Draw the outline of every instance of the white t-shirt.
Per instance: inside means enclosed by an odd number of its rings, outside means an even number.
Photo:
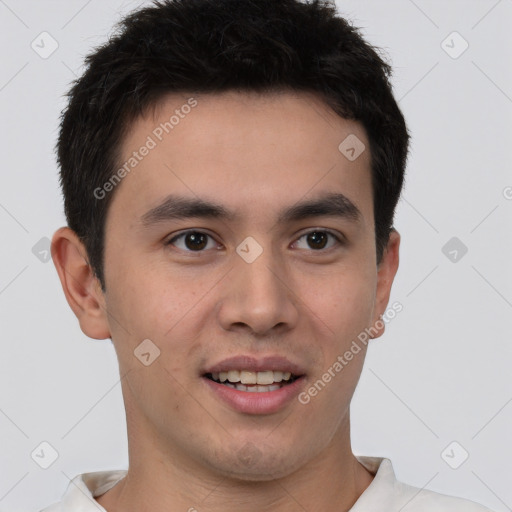
[[[377,457],[357,456],[359,462],[375,475],[374,479],[350,510],[352,512],[493,512],[489,509],[469,500],[450,496],[414,487],[397,481],[394,472],[390,459]],[[105,512],[105,509],[93,498],[100,496],[109,490],[126,475],[127,470],[116,470],[87,473],[76,476],[69,485],[61,501],[44,509],[39,512]]]

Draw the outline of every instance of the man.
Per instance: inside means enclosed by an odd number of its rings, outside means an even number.
[[[77,475],[61,501],[44,511],[262,511],[483,511],[487,509],[470,501],[417,489],[396,481],[390,459],[353,456],[350,440],[350,403],[361,372],[368,341],[383,334],[392,284],[398,267],[400,236],[391,225],[403,182],[409,135],[388,81],[391,69],[329,3],[292,0],[182,0],[156,3],[126,17],[117,35],[87,58],[87,70],[71,89],[69,104],[63,115],[57,150],[68,225],[54,233],[51,253],[67,299],[85,334],[94,339],[111,338],[118,356],[127,421],[129,452],[129,469]]]

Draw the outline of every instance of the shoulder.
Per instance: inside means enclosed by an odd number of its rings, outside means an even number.
[[[370,510],[378,510],[384,512],[392,511],[413,512],[492,512],[491,510],[470,500],[443,494],[430,490],[415,487],[400,481],[396,478],[391,460],[387,458],[359,456],[358,461],[375,475],[373,481],[364,492],[351,510],[351,512],[366,512]]]
[[[411,503],[411,507],[404,510],[408,510],[416,512],[492,512],[491,510],[482,505],[467,499],[446,495],[432,491],[412,488],[415,490],[415,495]]]
[[[395,489],[397,498],[401,503],[404,508],[404,512],[493,512],[485,506],[464,498],[447,495],[426,489],[422,489],[399,482],[398,481]]]
[[[101,495],[110,489],[126,475],[127,470],[111,470],[109,471],[99,471],[86,473],[78,475],[70,481],[61,501],[54,503],[38,512],[106,512],[94,498]]]
[[[63,512],[60,501],[59,503],[55,503],[39,511],[40,512]]]

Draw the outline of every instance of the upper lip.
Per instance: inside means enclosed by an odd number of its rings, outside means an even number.
[[[303,368],[284,357],[275,355],[257,358],[250,355],[240,355],[225,359],[205,369],[203,374],[211,373],[215,373],[232,370],[243,370],[255,372],[265,371],[267,370],[289,372],[297,377],[305,373]]]

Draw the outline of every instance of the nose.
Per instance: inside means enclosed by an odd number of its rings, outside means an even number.
[[[298,296],[294,292],[294,287],[290,276],[286,269],[270,251],[264,249],[261,255],[254,261],[250,263],[237,256],[223,291],[218,310],[218,320],[223,329],[230,331],[237,330],[246,330],[255,335],[276,334],[272,331],[283,331],[293,328],[297,323],[299,316],[298,305],[300,301]]]

